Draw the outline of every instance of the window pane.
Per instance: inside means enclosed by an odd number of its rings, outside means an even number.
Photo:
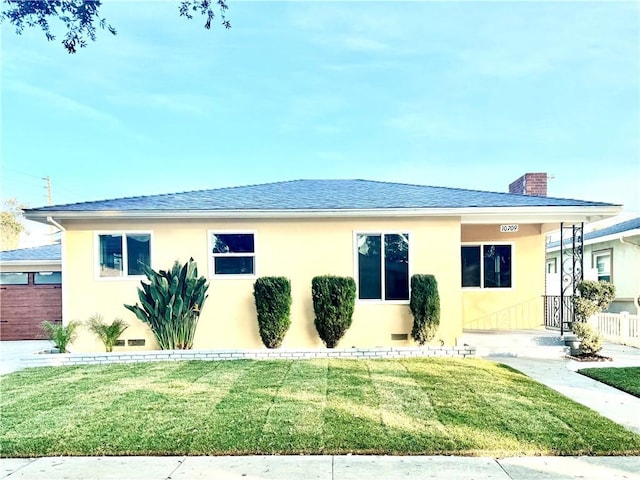
[[[483,253],[484,259],[484,288],[507,288],[511,287],[511,245],[485,245]]]
[[[255,249],[254,244],[254,234],[212,234],[212,253],[254,253]]]
[[[230,257],[221,256],[214,258],[214,270],[216,275],[250,275],[254,274],[254,258],[252,257],[228,256]]]
[[[127,275],[145,275],[142,269],[142,265],[150,265],[150,234],[126,234],[127,246]]]
[[[384,236],[385,238],[385,300],[409,300],[409,270],[408,266],[409,244],[409,238],[408,234],[388,234]]]
[[[109,277],[122,276],[123,267],[122,262],[122,235],[99,235],[100,265],[100,277]]]
[[[34,284],[38,285],[39,284],[61,284],[61,272],[36,272],[34,276]]]
[[[381,262],[381,235],[373,235],[357,234],[358,258],[358,277],[359,299],[382,299]]]
[[[462,287],[481,287],[480,278],[480,246],[462,246],[461,251],[461,265]]]
[[[0,272],[0,285],[28,285],[28,273],[10,272]]]

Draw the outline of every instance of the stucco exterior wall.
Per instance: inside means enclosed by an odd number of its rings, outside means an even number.
[[[145,338],[145,347],[124,347],[128,350],[139,348],[150,349],[157,347],[147,326],[136,319],[122,304],[136,302],[139,279],[97,278],[95,252],[96,232],[113,231],[151,231],[151,262],[154,269],[168,269],[176,259],[183,263],[191,256],[197,261],[200,275],[206,275],[210,280],[209,297],[203,309],[193,348],[258,348],[262,346],[258,331],[253,295],[254,278],[211,278],[208,250],[208,231],[253,231],[256,235],[256,272],[258,276],[281,275],[291,278],[293,300],[291,312],[292,323],[282,347],[290,348],[323,346],[312,323],[314,318],[311,297],[311,278],[325,274],[356,276],[354,232],[408,232],[410,236],[410,273],[431,273],[438,279],[441,302],[441,325],[433,344],[453,345],[461,332],[462,306],[460,288],[460,222],[458,218],[391,218],[377,219],[352,218],[348,219],[280,220],[207,220],[67,222],[64,245],[66,262],[64,322],[74,319],[85,321],[91,314],[100,313],[107,321],[119,316],[130,324],[122,339]],[[412,341],[391,340],[391,334],[411,333],[412,319],[407,302],[396,304],[373,301],[357,301],[352,326],[340,343],[340,347],[398,346],[411,345]],[[82,331],[74,346],[76,351],[99,351],[103,347],[90,334]]]
[[[462,243],[491,243],[512,245],[512,287],[487,289],[475,288],[463,288],[461,293],[464,314],[463,329],[497,329],[506,330],[540,328],[544,325],[542,296],[544,295],[544,237],[539,224],[520,224],[517,232],[509,233],[501,233],[498,225],[462,225]]]

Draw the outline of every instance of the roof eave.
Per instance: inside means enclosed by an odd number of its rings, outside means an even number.
[[[49,259],[33,259],[31,260],[0,260],[0,266],[23,266],[42,265],[61,266],[62,264],[61,260]]]
[[[164,219],[175,218],[211,219],[216,218],[282,218],[335,217],[413,217],[417,216],[460,217],[463,223],[493,223],[506,221],[510,222],[533,223],[572,222],[590,222],[614,216],[620,213],[622,207],[615,205],[598,205],[594,206],[537,206],[515,207],[475,207],[362,209],[292,209],[270,210],[147,210],[71,211],[67,210],[25,211],[24,217],[30,220],[47,223],[47,217],[59,220],[98,220],[132,218]]]
[[[640,229],[633,229],[620,232],[613,234],[600,236],[593,238],[587,239],[583,241],[583,245],[590,245],[612,241],[620,240],[622,238],[627,237],[631,237],[640,236]],[[560,250],[560,245],[554,245],[553,247],[549,247],[545,250],[549,253],[555,252]]]

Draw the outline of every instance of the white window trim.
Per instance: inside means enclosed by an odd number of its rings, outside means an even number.
[[[208,259],[208,278],[217,280],[252,279],[256,279],[258,276],[258,239],[257,230],[240,230],[218,229],[210,229],[207,231]],[[254,250],[252,254],[246,253],[236,253],[214,254],[212,238],[213,234],[252,234],[254,241]],[[215,274],[214,257],[235,257],[244,257],[253,256],[254,274]]]
[[[410,303],[411,293],[412,260],[412,254],[413,232],[409,229],[399,229],[390,230],[353,230],[353,275],[356,285],[356,303],[368,304],[407,305]],[[359,275],[358,252],[358,235],[385,235],[394,234],[396,235],[406,233],[409,237],[408,266],[408,277],[409,299],[405,300],[387,300],[383,298],[379,299],[359,299]],[[384,255],[381,255],[381,294],[384,298],[386,281],[384,263]]]
[[[480,246],[480,275],[481,285],[478,287],[460,287],[465,291],[506,291],[515,290],[515,262],[516,253],[515,255],[516,248],[514,242],[490,241],[483,242],[461,242],[461,248],[465,246]],[[484,281],[484,270],[483,251],[485,245],[509,245],[511,248],[511,287],[486,287],[483,285]],[[462,284],[462,277],[461,279],[460,278]]]
[[[129,275],[126,273],[128,269],[128,259],[127,242],[124,240],[127,235],[150,235],[149,252],[150,263],[153,264],[153,248],[154,236],[152,231],[148,230],[106,230],[104,231],[94,231],[94,275],[96,280],[101,281],[126,281],[144,279],[146,275]],[[100,235],[120,235],[123,239],[122,245],[123,267],[122,276],[100,276]]]
[[[596,269],[598,279],[599,281],[600,274],[597,270],[597,259],[600,257],[609,257],[609,270],[608,275],[612,284],[613,282],[613,248],[608,248],[604,249],[597,250],[592,252],[592,269]]]

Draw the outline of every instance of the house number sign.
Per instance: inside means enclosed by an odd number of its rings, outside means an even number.
[[[519,228],[519,224],[510,224],[506,225],[500,225],[500,232],[503,233],[508,233],[517,232]]]

